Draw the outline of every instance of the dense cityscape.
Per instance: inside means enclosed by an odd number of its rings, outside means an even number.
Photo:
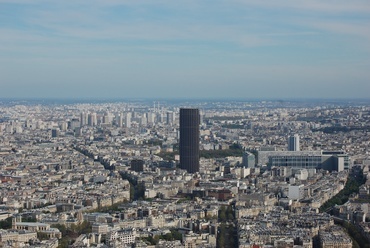
[[[0,247],[150,247],[154,248],[171,247],[237,247],[241,248],[272,247],[370,247],[370,146],[370,101],[278,100],[253,101],[233,100],[175,100],[85,101],[81,102],[36,100],[0,100]]]

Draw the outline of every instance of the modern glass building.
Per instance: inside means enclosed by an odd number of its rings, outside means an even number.
[[[255,168],[255,158],[254,154],[253,154],[249,152],[244,152],[243,155],[242,159],[242,163],[243,167],[250,168]]]
[[[289,136],[288,139],[288,151],[300,151],[300,145],[299,136],[300,135],[296,134],[292,136]]]
[[[296,156],[293,155],[289,156],[273,156],[269,157],[269,165],[274,166],[286,166],[290,167],[309,168],[320,168],[322,163],[322,156]]]
[[[180,108],[180,143],[179,147],[180,151],[180,168],[185,169],[190,173],[194,173],[199,171],[199,130],[200,120],[199,109],[187,108]]]
[[[330,171],[340,171],[350,169],[350,159],[348,155],[343,152],[339,151],[329,152],[331,151],[324,151],[316,152],[312,151],[308,152],[301,152],[299,151],[295,152],[289,151],[291,152],[271,152],[268,156],[268,163],[269,167],[279,167],[284,166],[288,167],[301,168],[312,169],[310,168],[322,169]]]

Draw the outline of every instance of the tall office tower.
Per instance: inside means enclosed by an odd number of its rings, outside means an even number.
[[[84,126],[87,125],[88,121],[88,117],[87,113],[83,112],[81,112],[80,117],[80,124],[82,128]]]
[[[175,119],[175,117],[174,112],[170,111],[168,112],[167,113],[167,125],[172,125],[174,123]]]
[[[167,119],[166,113],[162,112],[158,112],[160,113],[157,113],[157,121],[160,123],[166,123],[166,119]]]
[[[144,114],[140,117],[139,121],[140,119],[140,125],[142,126],[146,126],[148,122],[147,118],[145,114]]]
[[[295,136],[289,136],[288,139],[288,151],[300,151],[299,137],[298,134],[293,135]]]
[[[65,131],[66,131],[68,127],[68,123],[66,122],[62,122],[58,125],[60,126],[60,130]]]
[[[154,124],[155,122],[155,117],[156,117],[155,113],[151,112],[148,112],[147,115],[147,120],[148,124]]]
[[[80,124],[80,120],[76,118],[73,118],[69,123],[69,127],[72,131],[73,130],[76,128],[81,126]]]
[[[117,117],[117,118],[116,122],[118,127],[122,127],[123,125],[123,115],[121,112]]]
[[[96,126],[97,124],[97,114],[95,113],[90,113],[88,116],[88,125],[91,126]]]
[[[109,124],[109,118],[107,114],[104,114],[102,117],[102,122],[100,123],[105,124]]]
[[[125,127],[130,128],[131,128],[131,112],[127,112],[129,113],[126,113],[125,120]]]
[[[204,118],[204,112],[202,111],[200,111],[200,124],[203,124]]]
[[[179,145],[180,151],[180,168],[185,169],[190,173],[194,173],[199,171],[199,128],[200,122],[199,109],[183,108],[180,111],[180,147]]]
[[[114,115],[112,113],[108,112],[106,112],[103,117],[103,122],[101,123],[108,124],[112,124],[114,117]]]

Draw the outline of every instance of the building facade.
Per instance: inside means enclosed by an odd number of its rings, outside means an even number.
[[[250,168],[255,168],[255,158],[254,154],[253,154],[249,152],[244,152],[243,155],[242,159],[242,163],[243,167]]]
[[[194,173],[199,171],[199,130],[200,120],[199,109],[186,108],[182,108],[180,111],[180,168],[187,170],[190,173]]]
[[[288,151],[300,151],[300,145],[299,138],[298,134],[294,134],[296,135],[290,136],[288,138]]]

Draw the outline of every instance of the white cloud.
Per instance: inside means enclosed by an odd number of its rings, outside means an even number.
[[[309,11],[313,11],[331,13],[370,13],[370,3],[366,0],[354,0],[350,1],[344,0],[308,0],[274,0],[270,1],[248,0],[233,0],[232,2],[242,5],[253,6],[257,6],[262,8],[271,9],[283,9],[287,11],[289,10]]]

